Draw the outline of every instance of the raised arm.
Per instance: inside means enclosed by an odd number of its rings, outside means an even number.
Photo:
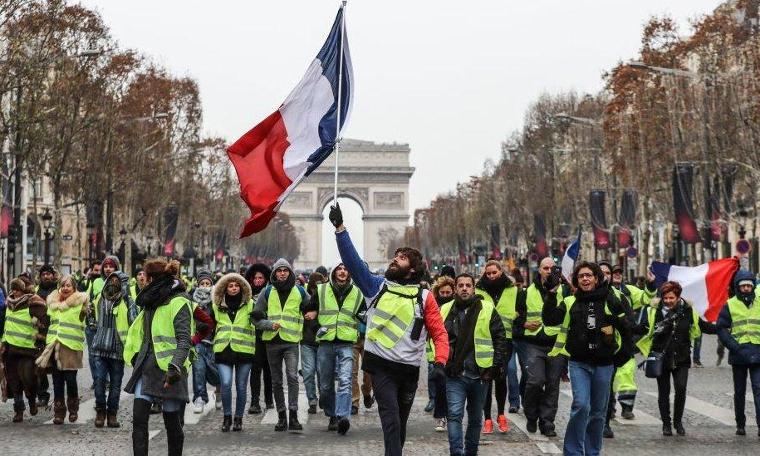
[[[336,238],[338,250],[342,261],[350,273],[353,280],[356,285],[365,297],[370,298],[374,297],[380,290],[384,282],[384,278],[379,276],[373,275],[366,264],[361,258],[353,245],[347,230],[343,227],[341,231],[336,231]]]

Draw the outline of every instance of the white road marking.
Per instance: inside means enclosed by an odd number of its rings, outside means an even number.
[[[523,432],[530,440],[534,442],[541,452],[545,454],[562,454],[562,450],[555,444],[549,440],[549,438],[543,435],[538,432],[534,433],[529,433],[527,430],[527,421],[523,415],[517,414],[508,414],[507,416],[508,420]]]
[[[207,415],[210,411],[214,410],[215,405],[215,394],[213,389],[207,391],[209,402],[205,405],[202,413],[198,414],[194,413],[194,406],[192,402],[186,405],[184,416],[184,420],[186,425],[194,425],[198,423],[203,416]]]
[[[634,412],[635,418],[632,420],[628,420],[616,417],[614,420],[617,424],[624,425],[657,425],[661,424],[661,420],[639,409],[634,408]],[[572,391],[568,389],[560,389],[561,393],[571,398],[572,398]]]
[[[306,395],[304,387],[299,387],[298,408],[298,414],[297,414],[300,424],[305,425],[308,421],[308,399]],[[279,416],[276,408],[274,408],[266,411],[266,412],[260,424],[276,424]],[[287,402],[287,389],[285,386],[285,399]]]
[[[746,401],[750,402],[754,402],[754,399],[751,393],[747,392],[745,397]],[[733,392],[726,392],[725,394],[728,396],[733,398],[734,394]]]
[[[159,434],[160,434],[161,430],[153,430],[149,431],[149,440],[153,439],[155,437]]]
[[[685,408],[690,411],[700,414],[728,426],[734,426],[735,422],[734,411],[714,405],[697,398],[687,395],[686,400]],[[646,394],[656,398],[658,393],[650,392],[646,392]],[[673,396],[671,393],[671,401]]]

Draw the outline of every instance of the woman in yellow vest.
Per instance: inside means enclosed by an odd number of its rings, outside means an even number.
[[[35,367],[35,360],[40,353],[40,341],[44,341],[47,324],[47,311],[45,301],[34,293],[34,285],[28,277],[20,276],[11,281],[10,288],[10,293],[6,302],[5,328],[2,338],[2,350],[8,391],[14,396],[14,410],[13,423],[22,422],[25,408],[23,399],[25,394],[29,404],[29,412],[33,417],[38,413],[37,398],[37,391],[38,379]]]
[[[48,313],[50,320],[46,341],[47,346],[36,362],[37,366],[43,369],[50,369],[52,374],[54,394],[53,411],[54,415],[53,424],[63,424],[68,409],[70,423],[78,420],[79,398],[77,380],[77,370],[83,368],[83,355],[85,339],[84,329],[85,325],[84,320],[89,308],[87,293],[76,292],[76,284],[72,276],[66,275],[59,281],[58,288],[49,294],[47,299]]]
[[[235,378],[236,399],[233,431],[242,431],[242,419],[245,409],[249,377],[255,354],[255,331],[251,321],[251,313],[253,309],[252,292],[249,284],[240,274],[231,273],[223,276],[214,287],[212,300],[211,317],[217,324],[213,344],[214,358],[219,372],[223,412],[222,432],[228,432],[232,423],[232,394],[233,370]]]
[[[182,416],[185,404],[189,402],[188,385],[188,372],[190,365],[191,336],[193,332],[192,305],[185,295],[184,283],[178,279],[179,265],[177,261],[168,262],[162,259],[153,259],[145,262],[144,269],[147,276],[147,285],[138,296],[136,304],[141,311],[130,327],[124,346],[124,361],[134,369],[125,389],[127,393],[134,394],[132,442],[134,456],[148,456],[148,428],[151,403],[161,398],[163,418],[170,454],[182,454],[184,437]]]

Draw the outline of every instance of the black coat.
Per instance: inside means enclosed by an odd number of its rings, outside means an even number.
[[[749,343],[743,344],[739,344],[735,338],[731,335],[730,330],[732,326],[732,319],[729,310],[728,305],[725,305],[720,313],[716,324],[718,337],[723,344],[729,351],[728,363],[732,365],[756,365],[760,364],[760,344],[753,344]]]
[[[693,324],[695,310],[683,301],[678,304],[679,308],[676,312],[674,320],[664,325],[664,330],[653,335],[651,351],[660,352],[665,351],[664,366],[671,369],[685,366],[691,367],[691,344],[690,331]],[[699,327],[702,332],[708,334],[716,334],[717,329],[715,325],[698,318]],[[659,324],[666,318],[663,314],[663,303],[656,307],[655,320],[655,325]],[[644,318],[641,324],[643,330],[649,331],[649,318]]]

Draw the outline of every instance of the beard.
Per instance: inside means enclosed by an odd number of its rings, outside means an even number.
[[[390,281],[395,282],[399,282],[405,280],[408,276],[411,269],[410,267],[403,268],[399,265],[393,261],[385,273],[385,278]]]

